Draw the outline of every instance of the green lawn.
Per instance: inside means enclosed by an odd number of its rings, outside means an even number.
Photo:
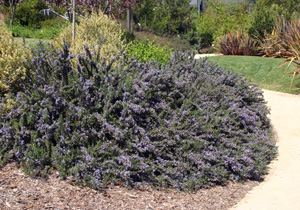
[[[25,45],[27,46],[32,45],[30,46],[35,46],[37,44],[41,41],[41,42],[45,43],[49,42],[49,40],[43,39],[27,38],[25,38]],[[14,39],[19,42],[22,43],[23,41],[23,37],[15,37]]]
[[[286,59],[246,56],[217,56],[215,57],[208,57],[208,60],[214,61],[219,65],[227,69],[231,69],[236,72],[242,74],[246,80],[250,83],[254,84],[258,84],[259,88],[271,90],[288,93],[294,94],[300,92],[300,90],[295,88],[300,88],[300,79],[298,75],[296,75],[293,85],[292,89],[289,88],[291,83],[292,75],[285,73],[284,72],[287,66],[287,64],[283,67],[279,69],[278,68]],[[291,67],[288,71],[289,72],[293,71]]]

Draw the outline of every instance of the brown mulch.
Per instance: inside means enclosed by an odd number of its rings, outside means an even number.
[[[195,209],[208,210],[216,210],[220,209],[225,210],[233,206],[244,197],[246,193],[260,183],[255,181],[249,181],[244,184],[236,183],[230,183],[225,186],[218,186],[207,189],[200,190],[194,193],[180,192],[176,190],[171,190],[165,191],[148,188],[144,190],[129,190],[123,187],[118,186],[110,187],[101,192],[85,187],[72,184],[75,180],[71,178],[64,179],[58,175],[56,170],[46,179],[31,178],[23,173],[21,169],[16,167],[14,163],[9,163],[0,170],[0,210],[13,209],[88,209],[94,210],[97,209],[121,210],[138,209],[148,210],[155,209],[176,209],[180,210],[187,209],[191,210]]]

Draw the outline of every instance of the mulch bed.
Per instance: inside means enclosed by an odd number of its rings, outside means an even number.
[[[217,186],[206,189],[202,189],[194,193],[182,192],[172,189],[167,191],[148,188],[141,190],[130,190],[120,186],[113,186],[105,189],[101,192],[82,186],[74,185],[75,180],[71,177],[64,179],[55,170],[47,179],[37,178],[32,178],[24,174],[21,169],[16,167],[14,163],[9,163],[0,170],[0,210],[13,209],[81,209],[90,210],[101,209],[118,210],[141,209],[145,210],[168,209],[186,209],[216,210],[220,209],[225,210],[232,207],[245,196],[248,191],[260,183],[256,181],[249,181],[243,184],[239,183],[229,183],[225,186]]]

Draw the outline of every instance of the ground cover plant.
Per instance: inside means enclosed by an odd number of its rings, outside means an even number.
[[[226,69],[230,69],[234,71],[239,74],[243,74],[244,77],[247,82],[257,84],[259,88],[288,93],[294,94],[299,93],[299,90],[295,89],[300,87],[300,83],[298,81],[294,81],[293,89],[290,89],[288,84],[290,84],[291,76],[283,72],[287,68],[288,64],[284,65],[281,69],[277,68],[286,60],[279,58],[274,58],[251,56],[216,56],[214,57],[209,57],[208,60],[215,62]]]
[[[12,159],[23,167],[24,171],[33,176],[44,176],[53,168],[57,168],[62,176],[73,175],[93,188],[98,189],[108,184],[119,184],[138,188],[143,185],[150,185],[154,187],[174,187],[181,190],[196,190],[202,187],[225,183],[230,180],[235,181],[243,181],[249,179],[260,179],[266,172],[266,167],[276,153],[275,143],[272,138],[270,121],[267,117],[268,111],[260,90],[249,86],[242,77],[231,71],[227,71],[205,60],[193,60],[194,55],[189,53],[175,53],[167,64],[160,66],[157,62],[141,63],[124,55],[118,55],[109,62],[101,60],[99,50],[85,48],[85,54],[77,54],[78,64],[75,70],[71,62],[74,57],[66,43],[60,51],[51,46],[46,48],[42,44],[33,51],[33,59],[28,59],[24,65],[35,72],[22,81],[23,91],[10,96],[15,102],[14,108],[6,112],[1,105],[0,152],[1,165]]]

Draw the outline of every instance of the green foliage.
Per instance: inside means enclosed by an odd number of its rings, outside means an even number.
[[[135,57],[138,61],[143,62],[151,61],[152,60],[156,61],[161,64],[163,63],[167,63],[172,54],[172,51],[166,46],[163,47],[159,45],[154,43],[154,41],[142,41],[134,40],[129,46],[127,52],[130,58],[131,57]]]
[[[128,30],[124,30],[123,32],[122,39],[124,42],[128,44],[129,43],[135,40],[135,36],[133,32],[129,32]]]
[[[214,2],[216,3],[210,2],[209,6],[205,12],[201,14],[196,16],[194,23],[196,27],[196,31],[203,47],[209,46],[216,41],[217,37],[218,37],[227,33],[231,30],[240,28],[244,30],[248,27],[248,17],[249,17],[247,9],[247,5],[243,3],[234,3]]]
[[[8,28],[9,31],[11,31],[13,36],[16,37],[34,38],[41,39],[52,39],[58,36],[61,32],[68,24],[66,21],[60,21],[56,19],[49,19],[51,20],[46,20],[42,22],[41,23],[41,28],[39,29],[33,29],[29,27],[26,26],[16,25],[13,26]]]
[[[255,8],[251,16],[249,31],[249,33],[253,36],[264,36],[266,31],[269,35],[272,31],[275,24],[276,17],[279,16],[283,17],[288,20],[290,20],[295,17],[299,16],[300,8],[300,0],[257,0],[256,3]]]
[[[0,28],[0,97],[7,93],[14,93],[20,88],[19,84],[19,80],[25,76],[26,69],[21,65],[22,60],[29,56],[28,50],[20,44],[15,41],[12,36],[3,25]]]
[[[135,8],[136,18],[136,22],[141,24],[141,27],[148,30],[158,34],[175,34],[182,33],[191,28],[191,15],[192,13],[189,4],[191,0],[167,0],[161,1],[163,0],[156,1],[152,0],[148,1],[149,0],[144,0],[140,5]]]
[[[17,25],[26,26],[32,29],[40,29],[41,27],[41,22],[45,20],[46,17],[41,14],[40,10],[47,8],[44,2],[45,1],[35,0],[30,0],[22,2],[18,7],[17,7],[14,18],[14,25]]]
[[[222,36],[217,39],[217,44],[219,49],[222,54],[227,55],[242,55],[251,56],[255,55],[255,54],[257,50],[257,42],[253,39],[246,33],[245,33],[241,30],[234,30],[236,31],[231,31],[228,33]]]

